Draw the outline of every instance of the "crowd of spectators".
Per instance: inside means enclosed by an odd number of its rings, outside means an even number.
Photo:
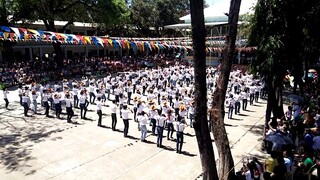
[[[13,62],[0,64],[0,81],[6,86],[10,86],[18,84],[29,84],[33,81],[39,82],[43,82],[59,80],[66,78],[74,78],[93,75],[95,76],[104,75],[108,73],[113,73],[123,71],[136,70],[142,68],[151,68],[159,66],[166,67],[173,65],[178,61],[184,62],[183,60],[165,56],[166,55],[157,55],[153,56],[139,56],[135,57],[129,56],[111,58],[109,57],[100,57],[80,58],[64,59],[63,61],[64,67],[57,67],[57,64],[53,58],[38,59],[33,61],[27,61]]]

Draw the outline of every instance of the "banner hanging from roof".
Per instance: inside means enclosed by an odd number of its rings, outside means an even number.
[[[97,36],[93,36],[79,35],[59,33],[55,32],[38,30],[21,28],[2,26],[0,26],[0,40],[18,41],[22,41],[26,42],[31,41],[49,43],[55,42],[59,42],[62,44],[87,45],[93,45],[105,47],[113,47],[117,49],[121,48],[124,49],[130,49],[144,51],[148,50],[173,49],[177,49],[192,50],[192,39],[189,37],[167,38],[139,38],[119,37]],[[206,37],[207,52],[222,52],[223,48],[218,46],[224,45],[225,41],[225,36],[215,36],[213,37]],[[218,47],[211,47],[216,46]]]

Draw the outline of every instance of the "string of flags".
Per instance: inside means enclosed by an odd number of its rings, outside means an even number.
[[[26,42],[31,41],[49,43],[55,42],[59,42],[62,44],[87,45],[93,45],[105,47],[112,47],[126,49],[139,50],[141,51],[165,49],[177,49],[192,50],[192,39],[189,37],[165,38],[140,38],[120,37],[98,36],[91,36],[70,34],[60,33],[55,32],[38,30],[14,27],[0,26],[0,41],[8,40],[17,42],[19,41]],[[210,47],[213,45],[220,46],[224,45],[225,41],[225,36],[216,36],[212,37],[206,37],[207,52],[222,52],[223,48],[221,47]],[[255,50],[254,48],[249,50]]]

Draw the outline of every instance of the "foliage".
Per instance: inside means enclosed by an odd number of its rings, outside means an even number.
[[[123,0],[57,0],[14,0],[13,5],[14,12],[14,16],[15,20],[22,20],[29,21],[42,20],[45,24],[47,30],[56,31],[56,28],[54,22],[56,20],[65,21],[69,22],[61,29],[63,29],[77,21],[84,22],[94,22],[103,24],[108,24],[108,26],[115,26],[116,23],[121,21],[123,17],[126,17],[127,9],[126,11],[126,6]]]
[[[131,13],[132,24],[136,26],[140,33],[146,36],[150,35],[150,28],[153,27],[157,33],[156,35],[160,37],[160,30],[166,25],[178,23],[180,17],[189,13],[190,13],[188,0],[132,0]]]

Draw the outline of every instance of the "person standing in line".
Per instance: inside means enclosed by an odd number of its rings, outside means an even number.
[[[163,131],[165,123],[165,122],[167,119],[165,115],[163,113],[161,116],[159,115],[154,118],[156,118],[157,128],[157,147],[161,147],[160,148],[162,147]]]
[[[86,108],[86,106],[87,98],[83,89],[80,93],[79,101],[80,103],[80,115],[81,119],[86,119],[87,106]]]
[[[56,116],[58,119],[62,119],[61,118],[60,116],[62,111],[61,102],[61,98],[60,94],[56,93],[55,95],[54,93],[54,102],[55,106]]]
[[[172,140],[173,139],[174,125],[173,127],[174,117],[172,114],[172,110],[170,108],[167,112],[167,123],[168,129],[167,136],[167,140],[169,140],[169,136]]]
[[[18,86],[18,93],[20,101],[20,105],[23,106],[22,101],[22,97],[24,92],[21,84]]]
[[[32,100],[34,108],[34,114],[37,114],[37,102],[38,94],[34,89],[32,92]]]
[[[49,114],[49,109],[50,109],[48,100],[50,95],[48,90],[44,90],[43,103],[43,104],[45,108],[45,113],[46,117],[50,117]]]
[[[96,105],[98,117],[98,126],[101,127],[102,125],[102,106],[101,97],[98,97],[97,99],[98,101]]]
[[[26,92],[24,92],[22,96],[22,104],[24,108],[24,116],[27,117],[28,117],[28,113],[27,115],[29,108],[29,103],[30,99]]]
[[[248,98],[249,96],[248,92],[248,88],[245,88],[243,92],[241,93],[242,103],[242,107],[243,111],[246,111]]]
[[[240,112],[241,102],[240,104],[241,97],[239,93],[239,91],[237,91],[234,96],[235,104],[235,114],[240,114]]]
[[[137,119],[139,122],[141,133],[141,142],[145,142],[145,139],[147,135],[147,124],[148,118],[143,110],[142,112],[137,115]]]
[[[3,91],[3,95],[5,103],[5,109],[8,109],[9,102],[7,96],[9,93],[6,87],[5,89],[4,87]]]
[[[191,102],[189,108],[188,109],[190,122],[190,126],[192,129],[193,125],[194,113],[195,113],[194,102]]]
[[[73,88],[73,92],[74,106],[76,108],[78,108],[79,102],[78,94],[79,90],[78,86],[76,85],[74,85]]]
[[[176,129],[176,138],[177,136],[176,143],[176,153],[179,153],[180,154],[182,150],[182,148],[184,137],[184,133],[183,135],[184,130],[187,125],[186,125],[184,120],[180,120],[182,121],[177,121],[175,125]]]
[[[253,104],[255,97],[255,85],[253,84],[249,87],[250,97],[250,105],[254,105]]]
[[[131,99],[133,88],[133,87],[130,81],[129,80],[127,87],[127,99],[128,97],[127,104],[130,105],[131,105]]]
[[[67,94],[66,95],[66,100],[65,98],[66,106],[67,118],[67,122],[70,123],[72,122],[71,119],[74,114],[74,113],[72,109],[72,100],[69,93]]]
[[[235,105],[235,101],[233,96],[234,95],[230,94],[230,98],[228,100],[228,109],[229,107],[228,112],[228,119],[232,119],[233,110]]]
[[[96,103],[95,102],[96,97],[94,91],[95,90],[95,86],[93,82],[91,82],[89,86],[89,102],[92,104]]]
[[[117,119],[116,113],[117,107],[115,99],[114,101],[113,99],[112,104],[110,107],[111,112],[112,124],[111,126],[113,131],[117,130],[116,129]]]
[[[152,105],[150,110],[149,113],[150,120],[152,127],[152,135],[155,135],[156,123],[156,121],[155,116],[158,115],[158,111],[155,109],[155,105]]]
[[[124,125],[124,137],[127,137],[128,136],[129,124],[129,118],[128,118],[130,111],[127,106],[128,105],[123,105],[123,109],[121,110],[122,112],[122,117]]]
[[[110,100],[110,95],[112,87],[112,86],[109,80],[108,80],[105,85],[106,91],[105,91],[107,94],[107,99]]]

